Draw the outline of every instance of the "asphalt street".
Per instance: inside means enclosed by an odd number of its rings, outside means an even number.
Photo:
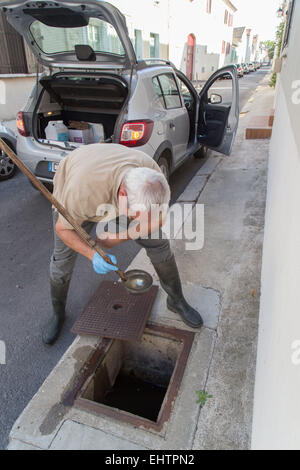
[[[1,225],[0,250],[1,261],[0,280],[1,291],[0,304],[0,340],[6,343],[6,365],[0,365],[0,449],[6,447],[9,432],[15,420],[52,370],[75,337],[70,330],[76,318],[102,280],[102,276],[98,276],[93,272],[90,262],[82,257],[78,257],[70,289],[67,308],[68,318],[62,335],[55,345],[51,347],[44,346],[41,340],[41,331],[51,312],[48,282],[49,261],[53,246],[50,205],[46,199],[33,188],[19,171],[14,178],[0,183],[0,203]],[[173,201],[177,198],[185,188],[197,170],[204,164],[205,160],[191,159],[173,174],[170,181]],[[240,110],[249,99],[261,79],[265,76],[266,70],[262,70],[240,79]],[[125,270],[139,250],[135,243],[131,242],[114,251],[121,269]],[[225,101],[230,84],[229,80],[217,81],[215,92],[223,95]]]

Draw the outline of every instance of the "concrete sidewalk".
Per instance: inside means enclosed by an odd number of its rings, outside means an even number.
[[[71,346],[16,422],[10,434],[9,449],[156,449],[248,449],[250,445],[260,289],[260,279],[269,141],[245,141],[244,136],[248,120],[255,114],[257,104],[268,112],[273,106],[274,91],[267,86],[270,77],[266,77],[254,95],[253,101],[248,104],[241,121],[233,152],[230,158],[212,155],[195,176],[178,201],[205,205],[205,246],[199,251],[186,251],[184,240],[173,240],[173,246],[187,297],[202,313],[205,325],[196,335],[182,382],[173,409],[171,417],[160,433],[134,427],[103,416],[97,416],[74,407],[67,407],[62,404],[62,398],[82,367],[99,343],[99,338],[77,337]],[[188,330],[179,317],[166,309],[164,293],[160,290],[151,318],[151,322]],[[157,279],[145,254],[142,250],[134,260],[130,267],[141,267],[153,274],[156,283]],[[203,407],[196,403],[196,390],[205,390],[212,396]]]

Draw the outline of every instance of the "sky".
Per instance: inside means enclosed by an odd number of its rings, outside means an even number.
[[[235,14],[235,26],[246,26],[253,29],[253,33],[257,33],[259,36],[259,41],[274,40],[277,27],[280,21],[277,16],[276,13],[279,7],[282,2],[279,0],[231,0],[234,5],[239,9]]]

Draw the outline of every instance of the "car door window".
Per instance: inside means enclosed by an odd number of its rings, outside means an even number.
[[[159,77],[154,77],[152,80],[155,91],[158,97],[160,102],[163,107],[167,107],[166,106],[162,91],[158,78]]]
[[[187,99],[190,100],[192,99],[192,96],[190,91],[184,83],[183,81],[179,79],[180,89],[182,96]]]
[[[165,102],[167,110],[168,109],[178,108],[182,107],[181,99],[180,95],[175,78],[172,74],[163,74],[158,77]]]
[[[233,98],[233,85],[232,78],[229,74],[225,74],[218,79],[210,88],[208,92],[208,97],[211,101],[213,104],[214,100],[214,96],[211,95],[216,95],[221,97],[222,105],[225,106],[223,105],[231,106]]]
[[[60,28],[44,24],[39,21],[35,21],[31,24],[30,29],[31,34],[38,47],[44,52],[48,54],[67,52],[75,50],[75,45],[89,45],[96,52],[100,52],[111,53],[124,56],[125,52],[121,42],[114,27],[105,21],[97,18],[90,18],[89,22],[86,26],[78,27]]]
[[[184,104],[187,105],[192,105],[194,100],[193,96],[191,92],[187,86],[181,79],[182,78],[178,77],[177,78],[179,84],[179,88],[184,101]]]
[[[199,96],[200,100],[198,132],[198,140],[201,144],[213,149],[226,155],[230,155],[238,127],[239,119],[239,85],[236,67],[232,65],[223,68],[219,70],[209,78],[201,90]]]

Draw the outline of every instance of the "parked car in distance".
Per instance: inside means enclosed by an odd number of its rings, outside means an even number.
[[[16,172],[17,168],[16,166],[6,153],[0,149],[0,181],[3,181],[12,178]],[[10,129],[5,126],[0,121],[0,137],[14,152],[16,149],[16,138],[14,134]]]
[[[249,72],[255,72],[254,64],[252,63],[248,63],[247,66],[248,64]]]
[[[222,75],[220,75],[219,80],[221,80],[232,79],[232,75],[229,73],[225,73]],[[230,64],[230,67],[234,67],[236,69],[238,78],[240,78],[241,75],[239,74],[238,69],[238,64]]]
[[[244,70],[241,64],[236,64],[237,71],[238,75],[238,77],[241,77],[241,79],[244,75]]]
[[[19,112],[17,121],[19,133],[17,147],[18,155],[44,184],[51,184],[60,161],[79,146],[99,141],[100,137],[95,137],[94,129],[101,129],[102,140],[108,143],[116,143],[141,150],[157,161],[166,178],[188,158],[203,156],[208,148],[229,155],[235,138],[239,119],[239,88],[236,66],[227,66],[217,71],[211,76],[198,93],[190,80],[168,61],[157,59],[145,59],[138,61],[127,29],[125,18],[117,8],[107,2],[86,0],[83,5],[79,2],[50,2],[42,0],[36,3],[19,0],[3,0],[0,6],[8,21],[24,38],[33,52],[45,69],[23,109]],[[230,102],[222,102],[222,96],[213,93],[213,85],[223,74],[229,74],[232,80],[232,97]]]
[[[244,74],[249,74],[249,69],[247,64],[245,63],[240,64],[242,65],[244,72]]]

